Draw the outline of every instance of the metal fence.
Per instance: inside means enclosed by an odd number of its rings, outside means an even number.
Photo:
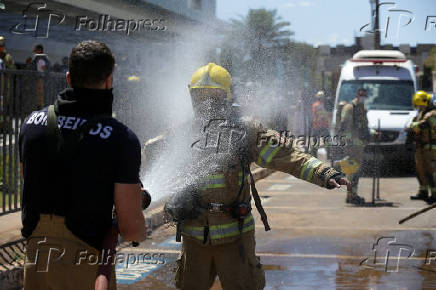
[[[21,125],[26,116],[32,112],[53,103],[59,91],[66,87],[65,75],[61,73],[42,73],[33,71],[17,70],[0,70],[0,215],[20,210],[22,197],[22,182],[19,165],[19,155],[18,138]]]

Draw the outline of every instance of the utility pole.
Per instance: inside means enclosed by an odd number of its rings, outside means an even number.
[[[380,39],[379,14],[379,0],[375,0],[375,12],[374,31],[374,41],[375,49],[380,49]]]

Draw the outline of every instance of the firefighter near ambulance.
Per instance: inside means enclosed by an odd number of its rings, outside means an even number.
[[[361,173],[361,165],[363,161],[363,157],[365,146],[368,142],[371,134],[368,125],[367,112],[364,105],[367,95],[367,91],[363,88],[357,89],[357,91],[354,99],[349,103],[340,103],[336,118],[336,132],[340,135],[346,137],[347,142],[343,149],[345,158],[337,162],[335,167],[336,167],[346,174],[347,179],[351,180],[352,186],[352,190],[347,193],[346,203],[361,205],[365,204],[364,198],[358,195],[358,184]]]
[[[172,194],[165,206],[165,211],[170,219],[177,224],[176,240],[182,240],[182,250],[178,260],[175,280],[177,289],[208,289],[213,285],[217,274],[224,289],[263,289],[265,285],[265,275],[259,259],[255,254],[254,218],[251,212],[251,194],[266,231],[270,229],[266,214],[263,210],[249,165],[254,162],[259,166],[288,173],[314,184],[330,189],[337,188],[344,184],[350,190],[351,186],[342,173],[328,166],[316,158],[291,146],[282,146],[286,141],[278,132],[264,128],[255,120],[241,116],[232,98],[231,89],[232,79],[228,71],[212,62],[198,69],[193,75],[189,87],[194,113],[194,118],[191,124],[184,129],[191,132],[190,141],[185,143],[189,148],[190,163],[195,170],[190,171],[189,177],[196,173],[199,177],[197,181]],[[147,145],[145,151],[147,156]]]
[[[416,195],[409,197],[413,200],[422,200],[426,201],[430,204],[436,202],[436,129],[436,108],[433,102],[434,101],[431,95],[423,91],[417,91],[413,97],[413,106],[418,109],[417,115],[413,120],[408,129],[408,142],[405,143],[411,148],[411,143],[415,142],[416,147],[415,156],[417,177],[419,184],[419,189]],[[429,197],[429,191],[431,195]]]

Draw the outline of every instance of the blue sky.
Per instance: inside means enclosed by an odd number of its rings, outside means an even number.
[[[217,0],[217,17],[224,20],[236,18],[240,15],[246,15],[249,9],[265,8],[270,9],[277,9],[279,15],[285,20],[291,22],[290,30],[295,31],[294,40],[303,41],[314,45],[327,44],[334,46],[338,44],[351,45],[354,41],[354,36],[363,36],[359,29],[371,20],[371,10],[369,0]],[[414,46],[418,43],[431,43],[436,45],[436,0],[380,0],[380,3],[392,2],[396,5],[385,4],[380,7],[381,13],[380,27],[382,43],[399,44],[408,43]],[[386,23],[389,18],[389,24],[386,31]],[[427,31],[424,29],[427,21]],[[399,9],[407,11],[393,11]],[[406,24],[411,20],[410,24]]]

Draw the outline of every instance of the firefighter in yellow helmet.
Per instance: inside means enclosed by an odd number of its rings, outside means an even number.
[[[202,123],[197,137],[193,138],[190,156],[192,163],[201,164],[195,173],[200,176],[197,186],[193,186],[182,195],[174,194],[165,207],[166,211],[177,223],[177,241],[179,234],[183,237],[182,251],[177,262],[176,281],[177,288],[193,290],[198,289],[208,289],[213,285],[217,274],[224,289],[263,289],[265,285],[265,275],[259,259],[255,254],[254,220],[251,211],[251,194],[254,199],[266,230],[269,230],[266,214],[260,204],[260,200],[250,172],[250,163],[255,162],[260,166],[288,173],[314,184],[331,189],[344,185],[351,187],[342,174],[319,160],[290,146],[285,146],[285,142],[276,131],[266,129],[252,119],[241,118],[232,110],[231,77],[228,71],[222,67],[213,63],[209,63],[199,69],[193,74],[189,89],[195,114],[194,124]],[[182,203],[189,211],[178,207]]]
[[[436,109],[434,105],[431,101],[431,95],[430,95],[423,91],[417,91],[414,95],[412,101],[414,106],[418,111],[417,115],[413,120],[408,129],[410,137],[412,135],[416,145],[416,151],[415,155],[417,176],[419,183],[419,190],[417,194],[410,197],[413,201],[419,199],[432,203],[436,201],[436,160],[436,146]],[[428,197],[429,188],[431,193],[431,197]]]

